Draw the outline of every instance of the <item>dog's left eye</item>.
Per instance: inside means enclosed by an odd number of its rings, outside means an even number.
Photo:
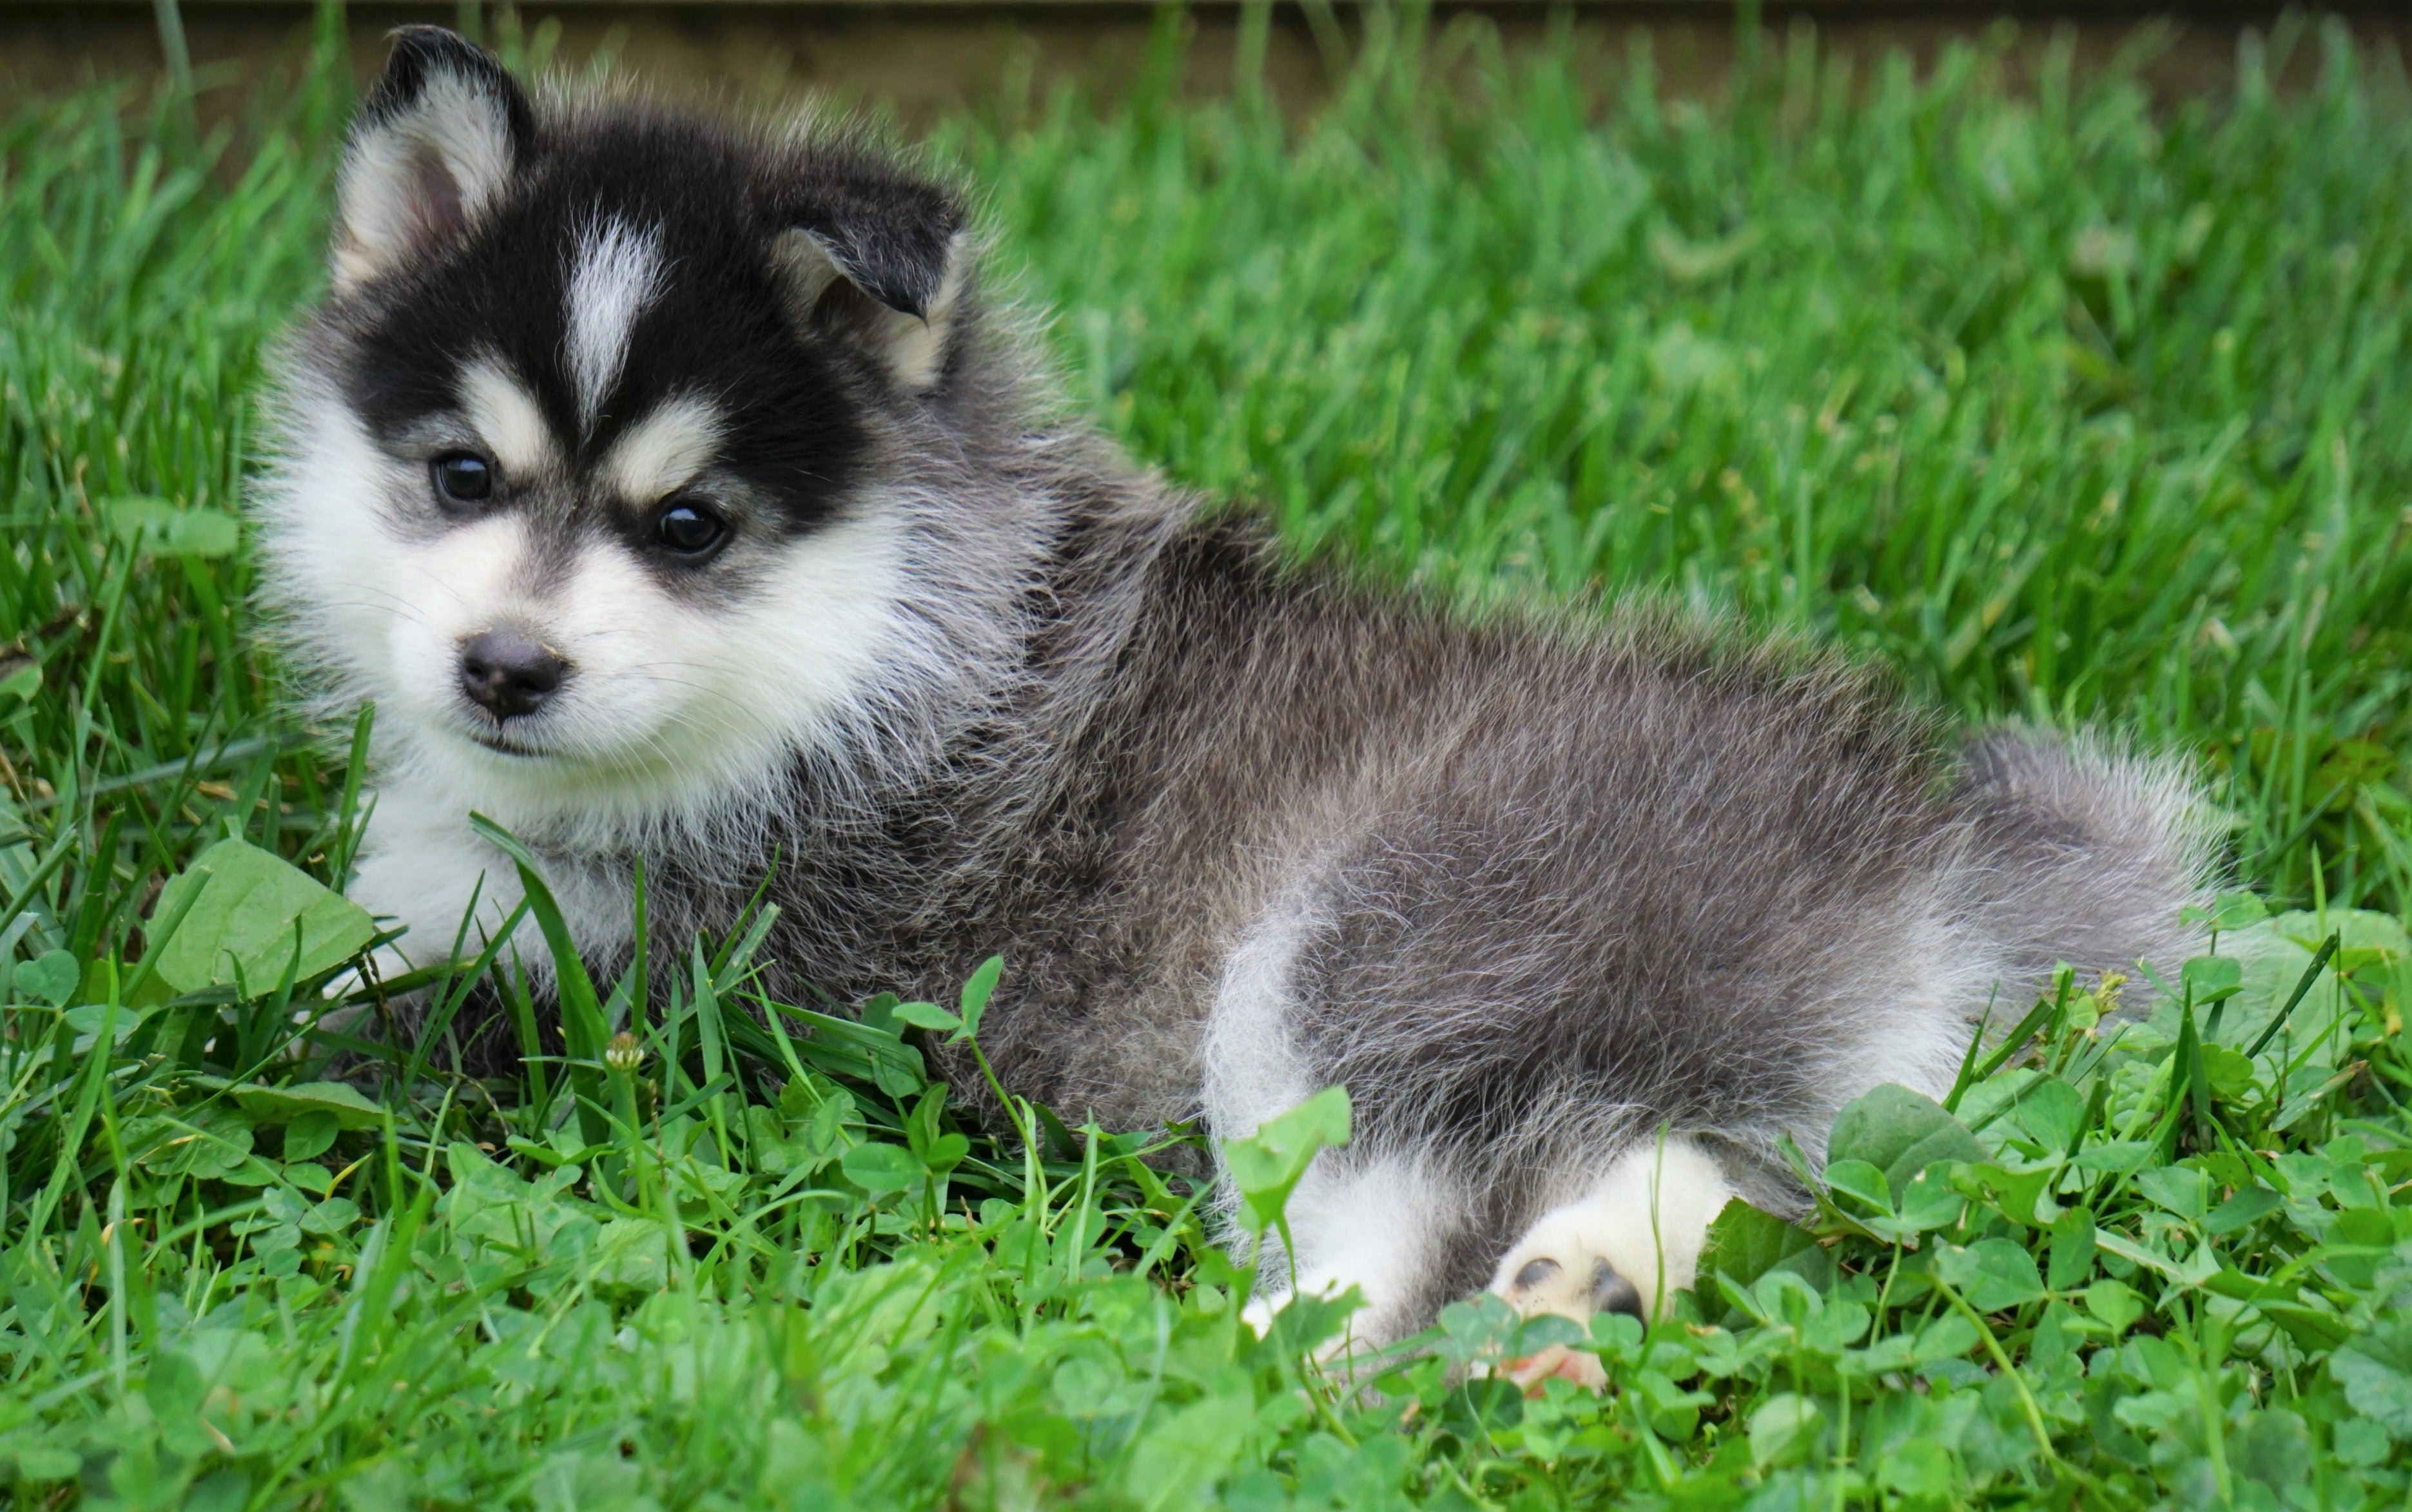
[[[708,550],[719,542],[726,533],[726,524],[711,511],[688,503],[677,503],[663,510],[654,522],[656,537],[664,546],[682,554],[696,555]]]
[[[494,469],[487,458],[466,451],[445,454],[434,459],[431,470],[436,489],[446,501],[452,504],[472,505],[487,501],[493,493]]]

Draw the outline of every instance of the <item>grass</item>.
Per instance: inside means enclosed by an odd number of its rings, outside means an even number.
[[[2234,815],[2238,876],[2213,956],[2154,965],[2170,993],[2147,1018],[2112,1020],[2116,985],[2064,982],[1970,1065],[1949,1110],[1877,1098],[1839,1128],[1817,1213],[1802,1227],[1731,1213],[1709,1280],[1658,1327],[1597,1326],[1610,1392],[1521,1395],[1452,1369],[1548,1341],[1478,1305],[1349,1391],[1305,1361],[1334,1314],[1299,1308],[1262,1343],[1236,1323],[1237,1274],[1134,1138],[1022,1110],[1022,1133],[959,1128],[914,1048],[950,1010],[876,1001],[840,1018],[751,993],[747,927],[571,1001],[573,1056],[481,1084],[366,1018],[327,1020],[316,987],[360,941],[337,900],[359,810],[344,734],[294,728],[243,621],[252,568],[228,521],[253,461],[262,345],[317,282],[331,148],[350,96],[326,24],[316,53],[234,133],[197,141],[183,106],[99,89],[0,120],[0,488],[9,529],[0,584],[0,1486],[35,1507],[1479,1506],[2403,1505],[2412,1484],[2412,1058],[2406,1057],[2412,534],[2412,105],[2400,66],[2300,26],[2271,47],[2316,53],[2316,83],[2282,95],[2252,54],[2234,92],[2155,109],[2125,73],[2010,93],[1992,44],[1848,77],[1809,37],[1759,37],[1727,104],[1660,99],[1646,63],[1578,78],[1563,51],[1507,65],[1479,29],[1377,28],[1315,122],[1285,125],[1257,96],[1173,104],[1171,40],[1125,101],[1007,99],[936,134],[982,185],[1010,276],[1049,305],[1070,389],[1139,451],[1201,490],[1266,500],[1302,550],[1331,546],[1462,598],[1664,592],[1855,645],[1967,714],[2107,722],[2199,756]],[[314,958],[259,938],[241,985],[195,965],[241,932],[213,878],[246,866],[325,928]],[[1270,1182],[1314,1147],[1257,1151]]]

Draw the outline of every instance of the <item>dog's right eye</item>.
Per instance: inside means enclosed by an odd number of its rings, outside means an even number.
[[[493,466],[486,458],[471,452],[451,452],[434,458],[431,469],[436,492],[448,503],[472,505],[487,501],[492,495],[493,485]]]

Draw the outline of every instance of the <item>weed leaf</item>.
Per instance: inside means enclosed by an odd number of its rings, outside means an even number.
[[[1881,1171],[1892,1192],[1905,1191],[1914,1177],[1939,1160],[1983,1161],[1988,1152],[1960,1122],[1932,1100],[1903,1087],[1890,1083],[1879,1085],[1844,1108],[1834,1120],[1828,1146],[1828,1161],[1855,1160]]]
[[[296,980],[307,980],[344,963],[370,943],[377,931],[369,914],[275,855],[233,837],[210,846],[161,891],[153,917],[171,918],[188,896],[199,893],[156,962],[157,975],[180,993],[238,984],[254,994],[272,990],[290,969]]]
[[[2348,1402],[2399,1440],[2412,1440],[2412,1321],[2399,1317],[2384,1321],[2371,1330],[2353,1336],[2330,1359],[2330,1371],[2344,1388]]]
[[[1262,1123],[1253,1137],[1230,1140],[1224,1145],[1225,1161],[1241,1196],[1241,1220],[1249,1233],[1259,1233],[1277,1223],[1290,1196],[1316,1152],[1327,1146],[1346,1145],[1350,1136],[1350,1103],[1345,1088],[1331,1087],[1317,1093],[1302,1104]]]
[[[2042,1299],[2046,1291],[2033,1255],[2022,1245],[2007,1239],[1986,1239],[1965,1248],[1947,1247],[1937,1252],[1934,1263],[1936,1274],[1963,1296],[1978,1312],[1993,1313]]]

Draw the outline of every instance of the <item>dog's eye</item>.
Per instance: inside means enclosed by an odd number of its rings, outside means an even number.
[[[493,493],[494,468],[486,458],[471,452],[451,452],[434,458],[431,469],[435,488],[442,499],[454,504],[472,505],[487,501]]]
[[[711,511],[690,503],[677,503],[663,510],[655,521],[655,534],[660,542],[670,550],[684,554],[696,555],[708,550],[719,542],[727,531],[725,523]]]

